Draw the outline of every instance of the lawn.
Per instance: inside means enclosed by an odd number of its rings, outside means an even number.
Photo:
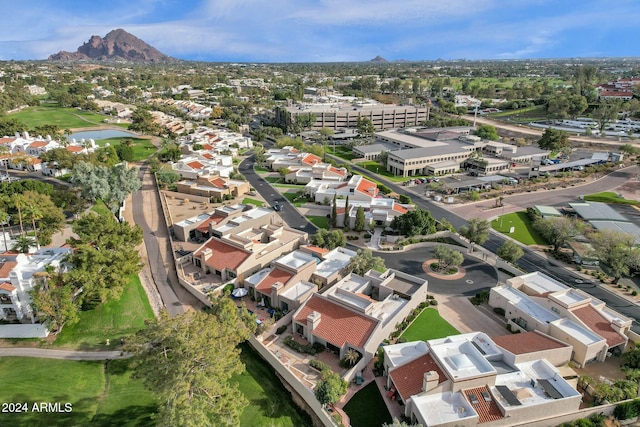
[[[335,151],[334,150],[332,146],[327,145],[326,148],[326,153],[334,156],[339,157],[347,161],[352,161],[355,156],[354,157],[352,150],[348,148],[340,146],[336,146]]]
[[[260,207],[262,207],[265,203],[266,202],[250,198],[244,198],[241,203],[244,204],[251,204]]]
[[[59,347],[82,349],[112,349],[119,345],[120,339],[143,328],[145,320],[152,319],[154,315],[138,276],[131,276],[130,281],[119,300],[113,300],[98,306],[94,310],[80,312],[80,319],[76,324],[65,326],[53,345]],[[106,346],[106,339],[110,339],[110,347]]]
[[[94,212],[99,214],[100,215],[105,215],[112,214],[112,213],[102,200],[98,199],[94,206],[90,209]]]
[[[584,201],[589,201],[606,203],[615,204],[622,204],[637,205],[640,203],[635,200],[626,199],[623,197],[618,196],[618,194],[613,192],[601,192],[584,196]]]
[[[381,176],[393,182],[402,182],[407,180],[408,178],[401,176],[395,176],[390,172],[386,170],[384,166],[377,162],[373,161],[367,161],[363,162],[357,163],[358,166],[362,167],[371,172]]]
[[[133,161],[142,161],[148,158],[149,156],[157,151],[157,147],[152,144],[150,139],[146,138],[124,137],[114,137],[105,139],[97,140],[96,144],[101,147],[108,143],[112,146],[120,145],[123,140],[132,140],[133,157]]]
[[[392,421],[391,416],[386,407],[384,400],[380,393],[375,381],[369,384],[355,394],[344,407],[345,413],[349,416],[352,427],[359,427],[380,426],[384,423],[389,423]]]
[[[268,182],[272,184],[282,183],[282,179],[280,176],[276,177],[275,176],[272,176],[268,177],[264,177],[263,179]]]
[[[329,219],[325,216],[306,216],[307,219],[316,226],[316,227],[321,228],[329,229]]]
[[[533,226],[531,221],[525,210],[504,215],[492,221],[492,228],[501,233],[506,234],[518,241],[526,245],[547,245],[548,243],[533,227]],[[514,233],[509,233],[511,227],[514,227]]]
[[[0,372],[19,372],[19,375],[7,375],[3,382],[3,402],[26,402],[30,405],[28,413],[14,414],[0,413],[0,425],[20,427],[83,425],[90,426],[139,426],[154,425],[150,416],[157,409],[152,394],[146,390],[140,381],[130,379],[129,361],[75,361],[21,357],[2,357],[0,361]],[[34,402],[59,403],[64,410],[57,413],[33,412],[32,407]],[[73,406],[71,412],[64,412],[65,403],[69,403]]]
[[[250,403],[241,414],[240,426],[307,426],[312,424],[308,416],[294,404],[288,391],[284,388],[271,367],[247,344],[240,345],[242,351],[241,358],[246,367],[246,371],[242,374],[234,377],[233,381],[237,382],[240,390]]]
[[[307,201],[306,197],[299,197],[298,193],[296,192],[285,192],[281,194],[291,203],[296,207],[300,207],[306,203],[307,203]]]
[[[57,125],[61,130],[102,125],[104,120],[107,116],[101,115],[96,113],[78,110],[74,108],[66,108],[58,107],[57,104],[44,104],[39,106],[27,108],[10,116],[19,120],[26,124],[31,128],[44,125]]]
[[[445,320],[441,317],[436,309],[428,308],[422,311],[422,312],[402,334],[401,337],[405,338],[408,341],[415,341],[420,340],[424,341],[432,339],[443,338],[452,335],[456,335],[460,333]]]

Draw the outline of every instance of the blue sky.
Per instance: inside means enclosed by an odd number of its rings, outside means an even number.
[[[573,57],[640,56],[640,2],[636,0],[273,0],[40,0],[17,1],[2,0],[0,11],[5,18],[0,28],[0,60],[43,59],[61,50],[74,51],[92,35],[103,36],[112,29],[121,28],[142,39],[164,53],[179,59],[244,62],[323,62],[366,61],[378,55],[390,60],[564,58]]]

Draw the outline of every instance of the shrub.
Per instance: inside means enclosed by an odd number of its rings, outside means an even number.
[[[298,352],[313,355],[323,351],[325,347],[321,344],[316,343],[313,345],[305,345],[298,342],[294,340],[292,336],[287,336],[283,341],[284,344]]]
[[[439,305],[438,304],[438,303],[435,299],[431,299],[430,301],[430,305],[435,306]]]
[[[396,343],[402,343],[407,342],[407,341],[406,337],[401,337],[403,336],[399,337],[396,341]]]
[[[313,359],[309,361],[309,365],[313,368],[321,372],[325,370],[326,369],[332,369],[327,364],[323,362],[318,360]]]
[[[280,335],[281,334],[287,329],[288,325],[283,325],[276,329],[276,334]]]
[[[503,308],[499,307],[495,307],[493,310],[495,313],[500,315],[503,316],[505,315],[505,310]]]
[[[629,402],[624,402],[617,405],[614,410],[613,415],[619,420],[626,420],[632,418],[637,417],[639,413],[638,408],[637,400]]]
[[[631,294],[632,296],[636,296],[638,295],[638,291],[634,290],[634,292],[633,290]]]

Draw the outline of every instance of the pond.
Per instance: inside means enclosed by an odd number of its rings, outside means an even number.
[[[132,133],[121,130],[115,129],[106,129],[104,130],[82,131],[73,133],[68,137],[70,142],[73,138],[77,141],[81,141],[83,139],[87,140],[91,139],[96,140],[111,138],[122,137],[135,137],[136,135]]]

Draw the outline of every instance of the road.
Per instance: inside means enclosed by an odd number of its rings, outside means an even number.
[[[575,274],[555,262],[552,258],[548,259],[530,248],[524,247],[524,256],[517,262],[518,266],[529,272],[540,271],[572,287],[581,289],[593,296],[605,302],[608,306],[633,319],[632,330],[640,334],[640,325],[638,321],[640,317],[640,307],[600,286],[591,283],[577,284],[575,280],[582,280],[582,277]],[[467,224],[467,220],[461,216],[408,189],[378,175],[377,179],[382,182],[393,191],[399,194],[404,194],[410,197],[417,207],[429,210],[435,219],[446,218],[457,230]],[[500,234],[492,231],[488,240],[482,246],[495,254],[499,247],[509,239]],[[356,173],[371,174],[367,170],[356,165],[352,165],[352,171]],[[377,254],[386,259],[389,254],[381,252]],[[335,160],[343,163],[343,159],[327,155]],[[409,258],[413,254],[410,252],[404,252],[405,257]],[[632,173],[634,167],[631,167],[629,172],[618,172],[627,173]],[[617,174],[614,179],[622,179]]]

